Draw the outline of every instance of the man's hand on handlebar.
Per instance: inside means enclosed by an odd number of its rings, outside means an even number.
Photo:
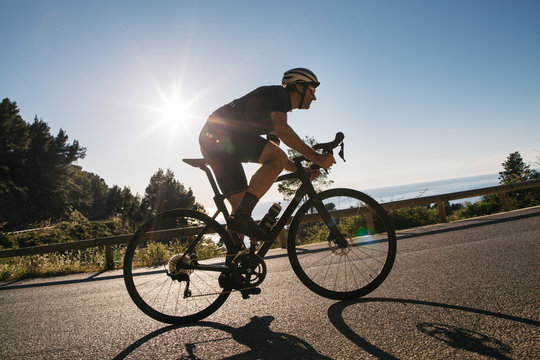
[[[331,166],[336,163],[335,159],[331,153],[323,153],[321,154],[317,154],[317,155],[313,161],[314,163],[324,169],[328,169]]]

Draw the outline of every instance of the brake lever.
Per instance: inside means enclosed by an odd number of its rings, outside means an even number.
[[[340,152],[339,150],[338,154],[345,163],[346,161],[344,157],[344,143],[343,141],[340,145]]]

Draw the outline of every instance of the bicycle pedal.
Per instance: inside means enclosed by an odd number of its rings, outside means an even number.
[[[257,295],[261,293],[261,289],[256,287],[257,288],[252,288],[241,290],[241,292],[243,299],[247,299],[251,296],[249,295]]]

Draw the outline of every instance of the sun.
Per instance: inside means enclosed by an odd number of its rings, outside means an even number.
[[[169,93],[165,93],[160,87],[157,87],[157,92],[159,95],[160,102],[151,106],[148,105],[143,107],[153,112],[154,129],[165,127],[171,134],[176,132],[182,128],[187,128],[189,122],[192,120],[198,118],[192,113],[192,109],[194,101],[196,100],[187,98],[183,95],[180,86],[174,86]]]
[[[135,106],[148,111],[144,116],[148,123],[140,136],[146,136],[157,131],[169,135],[170,138],[176,138],[180,131],[188,135],[195,121],[199,121],[200,117],[196,112],[196,108],[195,104],[201,96],[187,96],[186,92],[182,90],[182,81],[171,85],[170,91],[165,91],[162,86],[153,81],[153,92],[149,93],[148,99],[154,100],[146,104],[140,103]]]
[[[175,130],[188,120],[191,116],[189,112],[188,106],[178,98],[174,98],[170,99],[166,99],[164,105],[158,110],[161,114],[161,119],[159,120],[163,125],[168,126],[171,130]]]

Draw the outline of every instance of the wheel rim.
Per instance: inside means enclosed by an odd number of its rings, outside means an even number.
[[[375,201],[366,195],[356,191],[343,189],[337,189],[321,193],[321,198],[325,206],[331,213],[348,246],[342,248],[334,241],[327,226],[310,201],[303,205],[291,225],[289,240],[289,256],[295,272],[304,284],[320,295],[335,299],[343,299],[359,297],[371,292],[384,281],[394,262],[396,247],[394,230],[390,227],[385,211]],[[369,220],[369,213],[374,221]]]
[[[124,267],[124,276],[128,292],[138,307],[148,315],[157,320],[170,323],[180,323],[196,321],[213,313],[227,299],[230,289],[219,285],[220,271],[205,271],[197,269],[186,269],[184,265],[195,264],[222,266],[228,264],[231,249],[226,231],[219,224],[203,214],[187,210],[175,210],[157,216],[143,226],[135,235],[127,249]],[[186,254],[187,245],[204,229],[204,234],[192,254]]]

